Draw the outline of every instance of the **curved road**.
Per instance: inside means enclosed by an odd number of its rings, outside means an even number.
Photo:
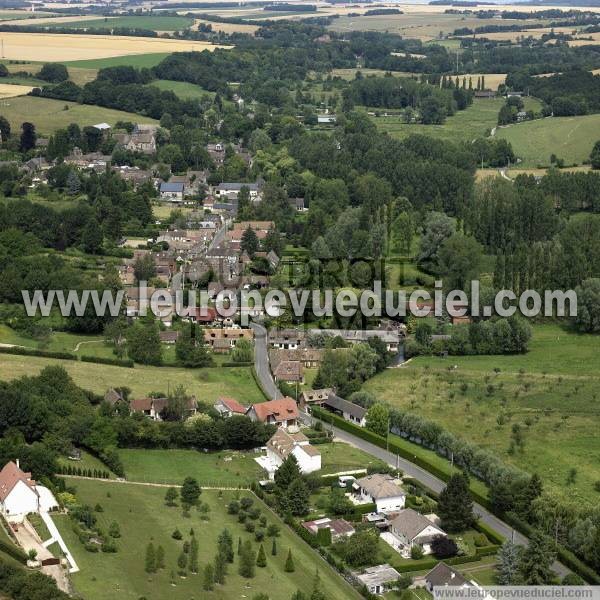
[[[271,372],[268,355],[267,340],[267,331],[265,327],[253,321],[250,325],[254,332],[254,349],[255,358],[254,360],[255,370],[263,390],[269,399],[278,399],[284,397],[274,382]]]

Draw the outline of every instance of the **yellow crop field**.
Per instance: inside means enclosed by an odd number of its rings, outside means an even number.
[[[31,86],[21,85],[4,84],[0,84],[0,99],[8,98],[25,95],[29,93],[33,89]]]
[[[592,38],[590,39],[578,39],[568,42],[568,45],[574,47],[579,46],[592,45],[596,45],[600,44],[600,33],[587,33],[583,35],[587,38]]]
[[[4,45],[4,58],[11,60],[21,60],[59,62],[74,60],[82,60],[141,54],[212,50],[219,48],[228,48],[232,46],[221,46],[210,44],[205,42],[143,37],[59,34],[7,32],[2,32],[0,37]]]
[[[228,34],[235,33],[254,34],[259,27],[257,25],[247,24],[221,23],[201,19],[194,19],[194,28],[201,24],[211,25],[213,31],[220,31]]]

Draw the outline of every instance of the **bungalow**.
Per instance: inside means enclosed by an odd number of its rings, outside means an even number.
[[[214,405],[215,410],[223,417],[230,417],[236,415],[245,415],[247,408],[239,403],[238,401],[232,398],[226,397],[220,397]]]
[[[328,397],[321,405],[323,408],[343,417],[343,419],[362,427],[366,427],[366,419],[367,409],[344,399],[332,392]]]
[[[334,337],[340,336],[345,341],[351,344],[363,343],[367,342],[371,338],[379,338],[386,346],[388,352],[397,353],[404,336],[402,329],[394,329],[386,330],[382,329],[362,330],[349,330],[331,329],[327,330],[321,329],[312,329],[308,331],[309,335],[328,335]]]
[[[355,577],[366,587],[371,594],[383,595],[388,589],[388,584],[397,581],[400,577],[400,573],[388,564],[388,563],[366,568],[362,573],[354,573]]]
[[[378,513],[387,513],[401,510],[405,507],[406,496],[405,492],[400,488],[395,479],[391,475],[383,474],[372,474],[357,480],[353,485],[355,496],[359,501],[366,503],[375,503],[377,508]]]
[[[284,428],[296,426],[299,414],[296,402],[292,398],[286,397],[285,398],[254,404],[245,412],[249,416],[251,420],[269,424],[275,424]]]
[[[473,583],[469,582],[463,575],[452,567],[443,562],[439,562],[433,569],[426,574],[424,578],[426,588],[429,592],[433,592],[434,587],[446,587],[450,586],[455,587],[473,587]]]
[[[182,202],[184,195],[184,183],[178,182],[173,183],[167,182],[161,184],[160,189],[160,196],[162,200],[173,202]]]
[[[422,547],[424,554],[431,554],[431,543],[434,538],[438,536],[442,536],[446,537],[446,533],[433,522],[423,515],[410,508],[407,508],[400,511],[397,515],[391,522],[391,533],[398,538],[403,547],[410,548],[417,546]]]
[[[283,428],[278,428],[274,435],[268,441],[266,447],[266,455],[257,458],[256,460],[268,473],[269,479],[273,479],[276,472],[290,454],[295,457],[301,472],[305,474],[311,473],[321,469],[321,455],[318,449],[310,445],[309,440],[305,435],[300,432],[290,432]]]
[[[304,381],[303,366],[301,362],[297,361],[281,361],[274,370],[274,378],[276,382],[284,382],[288,384],[295,384],[299,383],[303,385]]]
[[[130,413],[141,413],[155,421],[163,421],[163,414],[167,408],[169,403],[169,398],[141,398],[130,400]],[[197,402],[195,397],[191,397],[187,399],[184,411],[186,417],[197,413]]]
[[[315,536],[317,534],[319,529],[329,529],[331,533],[331,540],[334,542],[340,541],[344,538],[352,536],[355,532],[354,527],[347,521],[343,519],[332,519],[325,517],[317,520],[304,522],[303,521],[302,526]]]

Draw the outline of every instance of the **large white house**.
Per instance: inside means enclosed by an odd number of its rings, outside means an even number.
[[[268,472],[269,479],[273,479],[276,472],[288,456],[292,455],[296,458],[299,468],[302,473],[307,474],[321,469],[321,455],[318,449],[310,445],[309,440],[305,435],[300,432],[291,432],[283,428],[279,428],[266,444],[266,455],[257,458],[256,461]]]
[[[391,522],[391,533],[398,538],[401,545],[409,550],[414,546],[421,546],[425,555],[431,553],[431,543],[434,538],[438,536],[442,536],[447,537],[447,534],[433,522],[425,516],[409,508],[401,511]]]
[[[21,470],[17,459],[17,463],[11,461],[5,465],[0,473],[0,511],[7,520],[13,522],[21,522],[26,515],[33,512],[39,512],[40,508],[40,494],[36,487],[36,482],[31,479],[31,473],[26,473]]]
[[[406,494],[391,475],[383,474],[374,474],[361,478],[354,482],[353,487],[358,500],[365,503],[375,503],[377,508],[377,513],[387,513],[399,511],[405,507]]]

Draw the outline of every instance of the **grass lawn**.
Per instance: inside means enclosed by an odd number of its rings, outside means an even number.
[[[75,103],[39,97],[24,96],[18,98],[10,99],[3,102],[2,115],[9,120],[12,129],[18,132],[23,122],[28,121],[34,124],[39,134],[50,134],[61,128],[65,128],[71,123],[78,123],[81,127],[102,122],[106,122],[113,125],[118,121],[126,121],[156,123],[153,119],[135,114],[92,105],[80,105]]]
[[[595,482],[600,480],[600,445],[597,434],[600,418],[597,399],[600,394],[600,359],[598,337],[572,333],[556,325],[535,325],[529,353],[517,356],[437,357],[419,357],[400,368],[387,370],[366,383],[365,389],[391,404],[431,419],[463,438],[494,451],[503,460],[514,464],[529,472],[538,472],[549,487],[569,495],[570,499],[598,502],[598,493],[594,488]],[[523,450],[509,451],[513,424],[521,425],[525,442]],[[577,470],[576,480],[567,487],[567,475],[574,466]]]
[[[130,16],[121,16],[114,18],[92,18],[88,20],[74,21],[62,23],[45,23],[45,26],[57,29],[70,28],[84,29],[85,28],[108,28],[112,29],[121,28],[133,28],[160,31],[176,31],[185,29],[193,24],[193,20],[182,16],[153,16],[134,15]]]
[[[264,401],[264,397],[255,382],[250,367],[187,369],[174,367],[163,367],[137,366],[133,369],[109,365],[26,356],[3,354],[0,361],[0,380],[9,380],[24,376],[32,376],[48,365],[59,365],[65,368],[77,385],[102,395],[109,387],[127,386],[131,388],[133,397],[148,395],[151,391],[165,393],[179,384],[183,385],[188,392],[195,395],[200,401],[213,402],[220,396],[224,395],[234,397],[244,404],[248,404]]]
[[[124,65],[139,68],[150,68],[158,64],[171,53],[149,53],[145,54],[128,55],[104,58],[84,60],[65,61],[62,63],[70,67],[77,67],[87,69],[99,69],[107,67]]]
[[[580,164],[588,158],[595,143],[600,136],[600,114],[593,114],[576,117],[554,117],[525,122],[497,130],[496,135],[510,142],[516,155],[522,159],[520,166],[527,167],[549,166],[551,153],[563,159],[567,165]]]
[[[321,454],[322,468],[317,474],[331,474],[359,469],[365,469],[372,464],[378,464],[380,461],[369,454],[348,444],[340,442],[316,445]]]
[[[76,468],[97,470],[109,472],[111,479],[115,477],[105,464],[93,455],[84,450],[81,450],[81,460],[78,461],[70,460],[66,457],[59,457],[58,461],[60,465],[69,466]]]
[[[175,574],[175,586],[170,585],[170,572],[178,570],[177,559],[182,550],[183,542],[190,539],[189,531],[192,527],[199,540],[199,563],[201,569],[215,557],[217,537],[226,526],[231,532],[236,550],[239,536],[242,540],[251,539],[255,550],[259,547],[252,535],[245,532],[235,516],[226,514],[225,506],[238,493],[204,490],[200,500],[210,508],[208,521],[203,521],[198,510],[192,510],[189,518],[183,517],[180,508],[167,508],[164,503],[165,489],[134,485],[78,480],[69,480],[77,489],[77,496],[83,502],[93,506],[100,502],[104,511],[97,514],[99,525],[106,531],[111,522],[115,521],[119,524],[122,536],[117,541],[120,550],[115,554],[91,553],[85,551],[72,529],[72,524],[66,515],[56,517],[55,521],[81,570],[72,579],[76,591],[88,600],[112,600],[116,597],[125,600],[137,600],[141,597],[151,600],[189,600],[193,598],[228,600],[235,598],[251,598],[258,593],[267,591],[271,600],[288,600],[297,589],[310,591],[315,573],[318,569],[325,596],[331,600],[344,600],[359,597],[310,547],[283,525],[280,519],[256,498],[253,503],[260,508],[270,523],[277,523],[281,528],[281,535],[277,538],[278,554],[271,557],[271,539],[264,543],[267,560],[267,568],[256,568],[256,578],[245,579],[238,575],[238,558],[229,566],[225,584],[216,586],[213,592],[202,591],[202,575],[189,574],[184,580]],[[147,545],[151,542],[164,548],[166,568],[155,574],[146,574],[144,568],[144,558]],[[292,549],[295,565],[295,573],[283,572],[288,549]],[[184,541],[177,541],[170,536],[176,527],[184,534]]]
[[[156,80],[151,83],[152,87],[157,87],[164,91],[171,91],[179,97],[183,99],[189,99],[196,100],[208,96],[213,97],[216,93],[207,91],[197,85],[191,83],[166,80]]]
[[[45,523],[39,514],[35,513],[31,513],[27,518],[31,525],[32,525],[42,541],[43,542],[49,540],[52,536]]]
[[[256,454],[252,452],[227,451],[206,453],[193,450],[154,450],[122,449],[118,452],[124,464],[127,480],[158,483],[180,484],[186,476],[193,476],[203,485],[211,486],[236,487],[240,485],[248,485],[252,482],[264,477],[265,473],[254,460]]]

